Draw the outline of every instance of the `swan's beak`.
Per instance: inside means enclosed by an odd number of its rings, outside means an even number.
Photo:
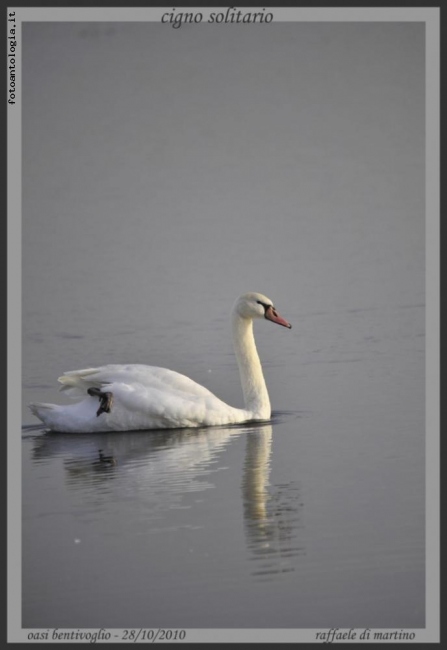
[[[275,308],[272,306],[270,306],[266,308],[265,313],[265,318],[270,320],[275,323],[279,324],[290,329],[292,328],[292,325],[287,321],[279,315]]]

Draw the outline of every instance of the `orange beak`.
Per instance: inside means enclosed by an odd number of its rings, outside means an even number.
[[[272,306],[268,306],[265,311],[265,318],[273,322],[288,328],[291,329],[292,325],[278,314],[277,310]]]

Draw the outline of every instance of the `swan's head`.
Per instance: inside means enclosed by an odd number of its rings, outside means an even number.
[[[246,319],[265,318],[273,322],[286,327],[290,329],[292,326],[284,318],[283,319],[275,308],[272,301],[261,293],[249,292],[239,297],[234,306],[233,311],[236,314],[241,318]]]

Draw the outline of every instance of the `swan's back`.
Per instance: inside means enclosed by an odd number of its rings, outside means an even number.
[[[187,395],[202,397],[214,396],[208,389],[183,374],[164,368],[139,364],[128,364],[124,365],[110,364],[104,366],[65,372],[58,380],[62,385],[60,390],[73,397],[85,396],[88,388],[95,387],[101,388],[113,383],[140,384],[145,387],[177,393],[181,392]]]

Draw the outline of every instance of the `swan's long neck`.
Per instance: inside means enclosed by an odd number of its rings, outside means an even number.
[[[271,414],[271,407],[259,357],[257,351],[253,334],[253,320],[242,318],[237,313],[233,313],[232,320],[233,340],[235,353],[239,369],[245,404],[245,409],[251,412],[253,418],[266,420],[270,418]]]

